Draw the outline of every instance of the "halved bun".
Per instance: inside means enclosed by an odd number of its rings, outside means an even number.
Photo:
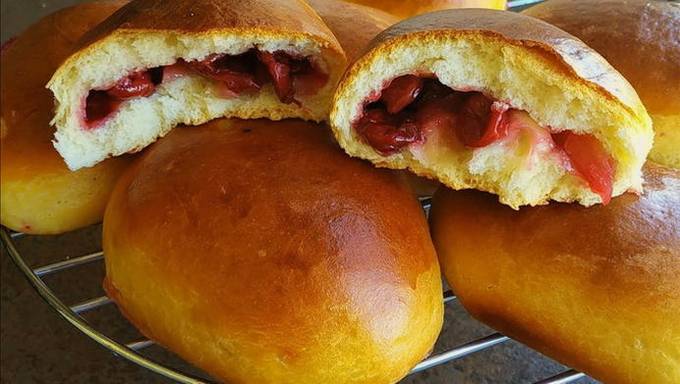
[[[430,352],[444,321],[440,272],[423,212],[408,188],[393,174],[346,156],[335,144],[324,126],[293,120],[274,122],[262,120],[242,121],[217,120],[201,127],[178,128],[148,149],[134,167],[121,178],[108,205],[104,225],[103,245],[106,262],[106,290],[130,321],[147,336],[226,383],[394,383]]]
[[[352,2],[381,9],[403,19],[417,15],[434,11],[447,9],[460,8],[489,8],[502,10],[506,8],[507,0],[348,0]]]
[[[98,222],[102,219],[105,206],[116,179],[129,162],[129,157],[108,160],[90,169],[72,172],[68,169],[50,142],[55,130],[49,125],[53,109],[52,95],[43,87],[60,63],[66,58],[77,40],[87,31],[107,17],[125,3],[124,1],[104,1],[83,4],[63,9],[44,18],[31,26],[3,50],[0,57],[0,128],[1,132],[0,171],[0,216],[2,225],[14,230],[34,234],[57,234]]]
[[[643,0],[604,0],[595,2],[586,0],[551,0],[527,9],[524,13],[550,23],[576,36],[597,51],[633,85],[650,114],[654,124],[655,136],[654,145],[649,156],[653,161],[680,169],[680,81],[680,4],[669,1]]]
[[[57,128],[54,145],[72,170],[90,166],[108,157],[140,150],[180,123],[196,125],[218,117],[258,118],[263,117],[275,120],[292,117],[320,121],[326,118],[332,93],[345,63],[345,57],[336,39],[312,8],[302,0],[271,1],[267,0],[202,0],[196,1],[134,0],[89,33],[75,52],[60,66],[48,84],[56,99],[57,107],[53,122]]]
[[[474,9],[444,11],[418,16],[392,26],[376,38],[368,52],[351,66],[340,83],[335,95],[330,120],[339,143],[351,155],[370,160],[379,166],[410,169],[418,174],[436,179],[454,189],[476,188],[498,194],[501,202],[514,207],[547,203],[549,199],[593,205],[630,190],[641,191],[641,167],[652,144],[651,121],[633,88],[601,56],[574,37],[544,22],[510,12]],[[593,170],[591,162],[601,165]]]
[[[680,170],[665,168],[648,163],[645,167],[645,193],[641,196],[628,194],[612,201],[610,205],[585,208],[577,205],[557,204],[514,211],[499,205],[491,195],[475,191],[454,191],[442,188],[433,198],[431,213],[432,234],[445,276],[462,304],[474,317],[505,334],[605,383],[680,383],[680,224]]]

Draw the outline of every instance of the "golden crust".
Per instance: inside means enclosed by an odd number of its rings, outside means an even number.
[[[391,172],[379,170],[344,155],[333,142],[324,126],[292,120],[278,122],[217,120],[200,127],[178,128],[152,146],[119,182],[106,212],[103,243],[107,270],[105,286],[127,317],[146,335],[225,382],[296,383],[394,383],[430,351],[443,321],[440,273],[422,210],[413,195]]]
[[[636,0],[604,0],[596,2],[585,0],[551,0],[525,10],[525,14],[540,19],[556,26],[577,37],[599,53],[622,74],[634,87],[650,113],[671,114],[679,114],[680,107],[680,37],[680,4],[664,1]]]
[[[336,94],[340,93],[343,85],[362,68],[362,63],[370,62],[373,56],[386,54],[390,50],[390,46],[404,40],[437,40],[452,36],[481,36],[499,39],[505,43],[520,46],[539,51],[552,61],[575,81],[598,91],[604,96],[616,102],[643,120],[646,113],[638,96],[630,84],[595,51],[573,36],[549,24],[531,17],[512,12],[483,9],[458,9],[431,13],[417,16],[399,23],[387,29],[372,41],[365,55],[350,68],[339,85],[340,89]]]
[[[342,49],[333,34],[309,5],[302,0],[277,1],[273,0],[188,0],[167,1],[163,0],[135,0],[120,9],[98,26],[86,34],[80,42],[80,50],[73,55],[79,55],[111,36],[118,34],[157,32],[177,32],[190,35],[231,33],[240,34],[255,33],[262,36],[308,37],[318,42],[323,47],[342,57]]]
[[[463,8],[481,8],[506,9],[506,0],[419,0],[415,1],[404,0],[400,1],[390,0],[349,0],[349,1],[383,10],[392,14],[402,19],[408,18],[420,14],[444,9]]]
[[[314,9],[334,34],[343,48],[349,62],[355,60],[363,51],[374,37],[388,27],[396,23],[398,19],[390,14],[377,9],[347,2],[338,0],[306,0]]]
[[[462,303],[472,315],[503,333],[604,382],[621,383],[676,383],[680,381],[680,322],[676,321],[680,313],[680,177],[680,171],[647,164],[645,170],[645,194],[641,196],[628,194],[613,200],[609,205],[589,208],[566,204],[555,204],[516,211],[499,205],[492,196],[480,192],[439,190],[433,200],[431,219],[432,234],[445,275]]]
[[[30,27],[2,53],[0,96],[2,129],[0,166],[2,175],[2,224],[15,230],[38,234],[60,233],[97,222],[102,218],[105,204],[116,177],[128,162],[127,158],[109,160],[90,170],[78,172],[70,172],[50,142],[55,130],[49,125],[53,107],[52,95],[43,87],[61,61],[69,54],[78,39],[88,30],[106,18],[126,2],[122,1],[106,1],[84,4],[64,9],[46,17]]]

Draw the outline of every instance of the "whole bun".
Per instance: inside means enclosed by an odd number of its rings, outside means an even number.
[[[325,126],[291,120],[279,122],[218,120],[201,127],[178,128],[150,148],[119,181],[105,213],[103,244],[106,261],[105,289],[129,320],[145,335],[226,383],[394,383],[430,352],[443,322],[442,288],[438,264],[423,213],[416,199],[394,174],[346,156],[332,142]]]
[[[0,191],[1,221],[3,225],[14,230],[34,234],[56,234],[79,228],[100,221],[109,195],[117,177],[129,162],[127,157],[104,162],[93,168],[71,173],[50,142],[55,131],[49,124],[54,106],[52,96],[45,85],[56,68],[70,53],[78,39],[88,30],[106,18],[126,2],[122,1],[105,1],[78,5],[61,10],[48,16],[31,26],[14,41],[4,47],[0,57],[0,100],[1,109],[0,126],[1,130]]]
[[[466,309],[476,318],[505,334],[561,362],[606,383],[680,383],[680,230],[680,171],[647,163],[645,193],[641,196],[627,194],[613,200],[609,205],[586,208],[577,205],[557,204],[514,211],[498,204],[492,196],[480,192],[440,190],[434,197],[431,214],[432,234],[446,278]]]
[[[507,0],[349,0],[349,1],[360,4],[380,9],[395,15],[401,19],[405,19],[420,14],[444,9],[465,8],[489,8],[502,10],[506,8]]]
[[[357,58],[366,48],[371,40],[377,35],[385,29],[398,21],[396,17],[390,14],[375,8],[360,5],[338,0],[306,0],[318,14],[333,33],[342,47],[349,62]]]
[[[651,115],[656,133],[654,145],[649,158],[664,165],[680,168],[680,83],[680,4],[668,1],[644,0],[603,0],[599,1],[579,0],[550,0],[528,9],[524,13],[548,22],[578,37],[605,57],[607,61],[626,77],[634,87]]]

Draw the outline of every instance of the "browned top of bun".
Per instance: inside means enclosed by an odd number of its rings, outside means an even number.
[[[643,170],[646,182],[644,195],[625,194],[612,200],[609,204],[590,207],[560,203],[514,210],[499,204],[492,195],[474,191],[453,191],[441,189],[434,196],[431,214],[432,235],[446,276],[465,308],[475,317],[503,333],[603,382],[620,383],[676,383],[680,377],[680,352],[677,341],[680,336],[680,322],[676,321],[680,310],[680,171],[648,163]]]
[[[361,251],[365,258],[353,262],[372,263],[373,258],[394,264],[407,285],[434,261],[424,216],[417,200],[406,185],[391,171],[377,170],[368,163],[347,157],[336,145],[326,127],[295,120],[276,122],[265,120],[218,120],[198,128],[181,127],[153,146],[128,173],[136,180],[119,198],[124,201],[125,212],[109,211],[110,216],[124,215],[132,225],[118,230],[130,231],[137,238],[158,239],[158,247],[170,246],[163,239],[169,237],[183,238],[182,243],[171,246],[205,251],[204,258],[219,257],[209,250],[215,243],[203,241],[207,237],[213,236],[224,244],[238,244],[242,254],[256,253],[261,248],[285,258],[283,250],[292,245],[307,243],[294,260],[304,264],[304,258],[312,258],[316,250],[334,250],[342,244],[345,252]],[[344,243],[345,231],[353,220],[369,220],[375,228],[367,231],[365,240],[371,238],[372,242]],[[177,250],[159,249],[159,254],[181,258],[183,253]],[[384,273],[391,276],[396,270],[388,269],[374,270],[376,279]],[[223,284],[219,281],[205,276],[205,284]],[[151,220],[160,228],[136,225]],[[312,238],[296,238],[302,234],[319,233]],[[410,257],[387,257],[395,253],[406,254]],[[185,233],[203,233],[198,237],[187,237]],[[266,232],[267,244],[260,241]],[[268,190],[267,186],[276,186],[277,190]]]
[[[424,216],[417,200],[393,173],[348,157],[336,146],[325,127],[296,120],[216,120],[199,127],[179,127],[151,146],[120,180],[108,205],[104,223],[104,245],[107,267],[106,289],[135,324],[146,334],[225,381],[242,382],[244,377],[264,377],[261,382],[291,382],[291,375],[300,375],[298,382],[313,382],[312,377],[330,377],[334,383],[350,378],[365,382],[394,382],[423,356],[435,340],[442,316],[441,287],[438,265]],[[279,356],[272,363],[268,356]]]
[[[632,83],[646,106],[652,113],[680,113],[680,21],[680,4],[667,1],[643,0],[603,0],[599,1],[579,0],[550,0],[528,9],[524,13],[550,23],[578,37],[601,54]]]
[[[347,2],[338,0],[307,0],[335,35],[343,48],[349,62],[352,61],[360,55],[374,37],[388,27],[398,21],[396,17],[390,14],[377,9]]]
[[[127,1],[112,1],[86,3],[63,9],[44,18],[30,27],[5,49],[0,58],[1,66],[0,98],[2,125],[2,144],[1,159],[3,177],[49,171],[67,171],[65,164],[52,145],[51,141],[54,133],[54,128],[49,125],[54,107],[52,94],[44,87],[57,67],[71,52],[78,39],[87,31],[110,15]]]
[[[327,47],[339,51],[340,47],[332,33],[310,6],[303,0],[178,0],[174,1],[162,0],[133,0],[84,36],[79,47],[84,48],[99,40],[105,38],[114,32],[174,31],[188,33],[218,33],[225,30],[238,30],[256,29],[264,33],[279,33],[284,32],[294,35],[304,35],[315,39]]]
[[[543,21],[513,12],[485,9],[454,9],[435,12],[416,16],[394,25],[376,37],[371,44],[372,47],[388,44],[392,41],[408,38],[415,38],[419,35],[428,35],[477,34],[495,37],[509,44],[519,45],[542,52],[546,58],[553,61],[575,80],[600,90],[603,95],[619,102],[632,111],[638,110],[639,98],[628,82],[596,52],[575,37]]]
[[[349,1],[384,10],[401,18],[407,18],[415,15],[438,10],[454,8],[484,8],[505,9],[506,5],[506,0],[395,0],[349,0]]]

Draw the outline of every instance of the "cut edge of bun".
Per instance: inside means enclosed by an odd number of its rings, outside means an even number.
[[[346,72],[335,93],[330,120],[334,133],[345,150],[351,155],[370,160],[379,165],[400,169],[407,168],[422,176],[434,177],[453,188],[476,188],[498,194],[503,203],[513,206],[545,204],[550,199],[558,201],[577,201],[584,205],[594,205],[602,200],[579,180],[568,174],[558,175],[552,170],[546,168],[538,180],[531,180],[527,190],[519,183],[511,183],[510,188],[499,188],[496,181],[486,182],[465,168],[446,173],[447,165],[437,167],[424,165],[407,150],[384,158],[360,139],[350,126],[362,111],[365,98],[381,91],[385,84],[395,77],[416,72],[434,73],[442,83],[455,89],[469,89],[481,91],[497,99],[509,102],[512,107],[527,111],[541,126],[564,127],[577,133],[594,135],[617,161],[618,169],[614,184],[614,197],[630,190],[642,191],[641,167],[652,144],[651,121],[640,102],[638,111],[632,111],[625,104],[596,86],[591,86],[568,70],[568,65],[556,54],[539,46],[532,46],[485,31],[436,30],[415,32],[395,37],[378,43]],[[552,185],[541,184],[540,179],[547,177],[556,180]],[[502,160],[489,153],[489,163]],[[511,175],[499,175],[507,183]]]

